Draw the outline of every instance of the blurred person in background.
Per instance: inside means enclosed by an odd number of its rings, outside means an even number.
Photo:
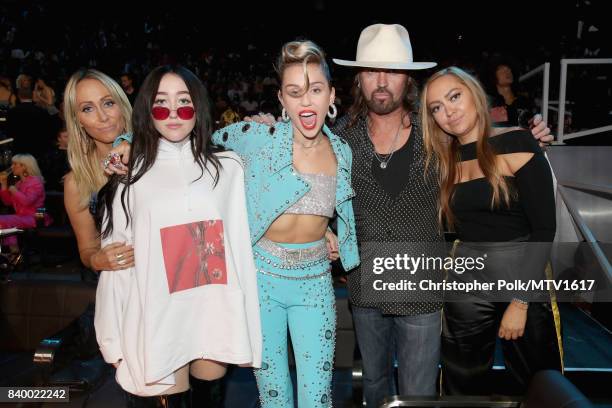
[[[11,206],[14,210],[14,214],[0,215],[0,229],[13,228],[33,228],[37,227],[36,214],[38,208],[44,207],[45,197],[44,179],[35,158],[28,154],[17,154],[12,157],[12,162],[10,171],[18,180],[14,185],[8,186],[9,171],[0,173],[0,198],[5,205]],[[9,246],[10,251],[9,262],[16,263],[21,259],[16,236],[10,236],[3,239],[2,244]],[[48,225],[51,221],[49,216],[45,214],[44,225]]]

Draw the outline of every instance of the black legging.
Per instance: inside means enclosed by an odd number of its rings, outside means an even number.
[[[508,302],[491,303],[472,295],[462,295],[460,302],[446,302],[444,307],[443,330],[441,347],[442,363],[442,385],[444,393],[450,395],[491,395],[493,388],[491,373],[498,329]],[[543,369],[561,369],[560,356],[553,316],[549,303],[530,303],[528,311],[524,335],[516,340],[501,340],[506,367],[525,392],[533,374]]]

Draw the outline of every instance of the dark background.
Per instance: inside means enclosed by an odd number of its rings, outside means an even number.
[[[125,70],[135,74],[137,83],[155,66],[170,62],[180,62],[196,72],[208,86],[213,100],[237,81],[253,83],[256,77],[274,76],[273,63],[283,43],[298,38],[307,38],[316,42],[327,52],[338,93],[346,102],[354,70],[331,64],[331,58],[354,59],[358,37],[363,28],[374,23],[396,23],[404,25],[410,33],[415,61],[436,61],[439,69],[449,65],[458,65],[484,78],[492,62],[500,57],[510,60],[520,75],[546,62],[551,62],[550,100],[558,99],[560,58],[612,58],[609,16],[603,0],[563,0],[556,2],[518,0],[514,1],[373,1],[357,2],[321,0],[307,1],[183,1],[137,2],[110,0],[101,2],[23,1],[1,0],[0,5],[0,75],[14,79],[21,72],[45,77],[60,99],[67,79],[79,67],[95,67],[117,79]],[[570,66],[567,97],[577,106],[572,129],[601,126],[611,121],[612,66]],[[541,94],[542,75],[525,84],[532,97]],[[436,69],[410,72],[418,80],[425,78]],[[29,55],[21,60],[10,57],[16,47]],[[276,109],[274,98],[269,98],[266,109]]]

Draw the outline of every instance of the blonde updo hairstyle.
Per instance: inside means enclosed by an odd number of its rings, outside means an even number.
[[[278,75],[280,83],[282,84],[284,71],[291,65],[302,64],[303,68],[305,86],[302,90],[303,94],[308,90],[310,85],[307,68],[307,64],[318,64],[328,82],[329,87],[331,88],[331,77],[330,70],[325,58],[325,54],[319,46],[310,40],[296,40],[284,44],[282,48],[276,64],[275,69]]]

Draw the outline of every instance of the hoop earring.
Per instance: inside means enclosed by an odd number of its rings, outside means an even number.
[[[337,108],[333,102],[330,106],[331,111],[328,111],[327,115],[329,118],[330,119],[334,120],[337,116]]]
[[[290,121],[290,117],[289,117],[285,108],[283,108],[281,114],[282,119],[284,122],[288,122]]]

